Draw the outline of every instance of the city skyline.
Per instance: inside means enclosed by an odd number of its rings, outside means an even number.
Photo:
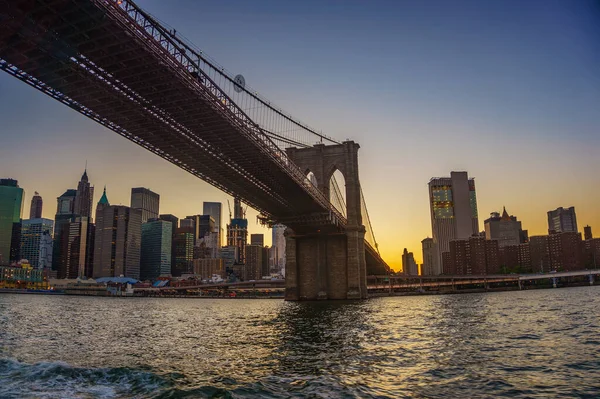
[[[600,142],[597,131],[600,121],[594,106],[600,101],[599,84],[592,67],[597,64],[597,26],[592,25],[593,2],[572,3],[508,2],[503,6],[470,4],[462,14],[439,2],[440,16],[427,13],[426,5],[405,3],[372,9],[358,3],[323,8],[323,18],[314,20],[310,34],[299,26],[308,13],[292,5],[259,5],[249,13],[243,3],[227,9],[212,4],[202,8],[203,15],[227,15],[236,25],[223,35],[215,36],[218,18],[210,18],[199,26],[189,7],[174,7],[154,1],[144,1],[139,4],[160,17],[231,70],[242,72],[250,84],[297,117],[339,139],[354,138],[360,145],[361,182],[382,256],[396,271],[401,267],[401,248],[408,247],[421,264],[420,241],[431,234],[426,182],[451,170],[466,170],[476,179],[480,219],[506,206],[532,235],[546,234],[546,212],[561,206],[575,206],[581,225],[600,226],[600,212],[595,204],[600,194],[594,183],[600,162],[596,155]],[[96,188],[107,185],[114,203],[127,205],[131,187],[149,187],[161,195],[161,212],[183,216],[201,213],[202,201],[227,202],[228,196],[3,73],[0,77],[0,116],[5,123],[0,151],[0,169],[5,177],[16,179],[25,191],[25,204],[37,190],[48,204],[77,182],[87,158],[90,180]],[[355,48],[368,53],[369,64],[387,78],[366,83],[360,78],[367,66],[355,57]],[[316,75],[303,72],[304,58],[329,65]],[[266,37],[263,30],[266,15],[276,14],[289,24],[271,24]],[[256,212],[249,210],[249,233],[268,233],[255,220]],[[42,217],[53,219],[53,206],[45,206]],[[360,36],[349,29],[356,22],[362,23]],[[484,23],[502,20],[506,26]],[[377,27],[370,22],[377,18],[382,21]],[[396,154],[410,148],[400,160]],[[467,30],[481,35],[460,35]],[[333,42],[340,44],[328,55]],[[528,28],[535,16],[535,30]],[[487,15],[480,21],[470,16]]]

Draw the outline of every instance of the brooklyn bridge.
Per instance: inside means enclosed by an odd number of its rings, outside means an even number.
[[[358,158],[359,144],[353,141],[340,141],[321,133],[293,117],[246,84],[242,76],[232,74],[192,44],[128,0],[21,0],[17,1],[0,1],[0,69],[225,192],[237,197],[260,213],[260,221],[268,226],[278,223],[286,225],[286,266],[285,299],[292,300],[332,299],[358,299],[367,297],[367,275],[388,274],[389,267],[379,254],[360,183]],[[339,172],[346,183],[341,187],[333,175]]]

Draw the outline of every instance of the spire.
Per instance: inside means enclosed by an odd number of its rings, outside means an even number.
[[[507,212],[505,207],[503,207],[502,219],[501,217],[501,219],[505,221],[510,220],[511,220],[510,217]]]
[[[107,198],[106,193],[106,185],[104,188],[103,194],[98,203],[103,205],[110,206],[110,204]]]

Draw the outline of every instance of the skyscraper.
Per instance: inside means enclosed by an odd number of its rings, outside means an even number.
[[[584,228],[584,239],[587,240],[591,240],[593,237],[592,233],[592,229],[591,226],[587,225]]]
[[[159,209],[160,195],[146,188],[140,187],[131,189],[131,208],[141,210],[142,214],[142,223],[146,223],[149,219],[154,219],[159,217]]]
[[[432,178],[429,183],[429,190],[433,239],[437,258],[433,272],[434,276],[442,273],[442,252],[449,252],[449,241],[456,239],[468,239],[471,235],[478,234],[479,229],[478,224],[477,203],[474,179],[468,177],[467,172],[451,172],[451,177]]]
[[[210,215],[214,219],[216,232],[218,236],[217,241],[219,247],[223,245],[222,238],[223,240],[222,215],[222,204],[218,202],[203,202],[203,215]]]
[[[175,262],[171,267],[171,274],[176,277],[180,276],[187,273],[192,273],[193,269],[193,257],[195,240],[194,227],[180,227],[175,230],[176,232],[174,238],[173,248],[175,252]]]
[[[62,224],[59,243],[60,251],[60,258],[56,267],[58,278],[67,278],[72,279],[86,277],[92,278],[93,274],[93,257],[95,233],[95,226],[90,222],[91,218],[82,216],[76,216],[72,220]]]
[[[91,186],[88,180],[87,170],[85,170],[78,184],[77,191],[75,198],[74,205],[74,213],[79,216],[91,218],[92,214],[93,201],[94,187]]]
[[[20,245],[20,257],[29,261],[33,268],[39,269],[50,268],[52,256],[52,234],[54,222],[49,219],[38,218],[23,220],[21,224]]]
[[[263,246],[254,244],[246,245],[246,263],[245,272],[243,278],[245,281],[252,280],[258,280],[262,277],[263,255]]]
[[[21,218],[23,206],[23,189],[18,186],[17,180],[9,179],[0,179],[0,265],[8,264],[12,261],[17,261],[19,257]]]
[[[94,278],[101,277],[117,277],[121,275],[139,280],[140,273],[141,229],[141,211],[124,206],[111,206],[108,202],[105,191],[97,206],[96,213],[96,229],[94,250],[93,273]]]
[[[61,263],[61,252],[62,248],[61,243],[61,235],[63,231],[63,225],[75,221],[75,199],[78,192],[74,189],[68,189],[61,196],[57,198],[57,209],[54,224],[54,235],[52,259],[52,270],[58,270]]]
[[[422,240],[423,264],[421,272],[422,275],[432,275],[433,273],[435,261],[437,260],[435,252],[433,243],[433,239],[428,237]]]
[[[172,235],[171,258],[171,268],[173,268],[176,263],[175,254],[175,235],[179,226],[179,219],[175,216],[171,214],[163,214],[159,216],[160,219],[171,223],[172,227]]]
[[[264,234],[251,234],[250,237],[250,241],[251,245],[258,245],[262,247],[264,247]]]
[[[492,213],[490,218],[484,221],[485,233],[486,240],[498,240],[499,247],[502,248],[506,246],[516,246],[524,242],[524,233],[521,226],[521,222],[514,216],[509,216],[505,208],[503,210],[502,216],[497,212]]]
[[[162,275],[171,275],[171,269],[172,228],[172,223],[167,221],[154,219],[142,224],[140,279],[145,280],[153,280]]]
[[[34,196],[32,197],[30,209],[30,219],[37,219],[42,218],[42,214],[43,202],[42,198],[37,191],[36,191]]]
[[[272,226],[272,242],[271,251],[272,267],[275,271],[285,277],[286,257],[286,242],[284,234],[286,226],[281,224],[277,224]]]
[[[232,218],[227,226],[227,246],[234,246],[238,247],[236,264],[245,264],[245,249],[247,244],[248,232],[247,228],[248,226],[248,222],[242,209],[240,198],[234,198],[234,218]]]
[[[576,232],[578,231],[577,225],[577,221],[574,207],[566,208],[560,207],[554,210],[548,211],[548,227],[549,233]]]

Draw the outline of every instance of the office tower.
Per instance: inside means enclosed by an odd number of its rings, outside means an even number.
[[[79,216],[91,218],[92,216],[93,199],[94,189],[89,183],[87,174],[87,170],[85,170],[78,184],[77,190],[74,203],[74,213]]]
[[[404,248],[404,251],[402,257],[402,261],[403,273],[407,275],[415,276],[418,275],[418,267],[416,263],[414,258],[414,254],[412,252],[408,252],[406,248]]]
[[[437,259],[434,248],[433,239],[428,237],[422,241],[422,249],[423,263],[421,273],[422,275],[426,275],[428,276],[433,274],[434,264]]]
[[[61,229],[59,245],[60,249],[60,259],[56,267],[58,278],[66,278],[70,279],[87,277],[88,278],[93,277],[94,246],[95,234],[95,226],[90,222],[92,218],[80,216],[76,216],[70,221],[65,222],[61,225]]]
[[[38,269],[50,268],[52,259],[52,234],[54,222],[49,219],[38,218],[23,220],[21,224],[20,245],[20,258],[27,259],[33,268]]]
[[[198,222],[199,220],[198,234],[200,235],[196,238],[201,238],[205,237],[210,234],[214,234],[217,235],[216,228],[216,222],[214,218],[210,215],[199,215]]]
[[[591,226],[587,225],[584,228],[584,238],[585,240],[589,240],[593,239],[592,230]]]
[[[17,180],[9,179],[0,179],[0,265],[8,265],[10,262],[19,260],[20,235],[21,225],[20,225],[22,213],[24,197],[23,189],[18,186]]]
[[[152,219],[142,225],[141,248],[141,255],[140,276],[141,280],[153,280],[162,275],[171,275],[172,227],[172,223],[167,221],[156,219]]]
[[[547,213],[548,217],[548,229],[549,233],[578,232],[576,216],[574,207],[565,208],[560,207]]]
[[[193,272],[193,261],[195,238],[194,227],[179,226],[176,230],[173,246],[175,253],[175,262],[171,267],[171,274],[177,278],[183,274],[188,274]],[[180,221],[183,222],[184,218]]]
[[[262,247],[264,247],[264,234],[251,234],[250,237],[250,244],[253,245],[258,245]]]
[[[131,208],[141,210],[142,214],[142,223],[146,223],[149,219],[155,219],[159,217],[159,207],[160,195],[146,188],[141,187],[137,188],[132,188],[131,193]]]
[[[193,264],[193,274],[202,279],[210,279],[215,275],[221,278],[225,277],[224,263],[223,259],[217,258],[208,258],[204,259],[194,259]]]
[[[189,216],[184,219],[181,219],[179,222],[179,227],[191,228],[192,230],[192,234],[196,235],[195,234],[195,225],[196,227],[195,219],[193,219],[193,218]]]
[[[42,214],[43,202],[42,198],[37,191],[36,193],[35,191],[35,195],[32,197],[30,209],[30,219],[38,219],[42,218]]]
[[[236,262],[238,258],[238,254],[239,248],[236,246],[222,246],[219,251],[219,256],[224,262],[224,266],[226,271],[226,275],[232,274],[233,267]]]
[[[558,271],[571,271],[583,269],[584,248],[580,233],[572,231],[552,234],[548,235],[548,246],[551,266],[551,270]]]
[[[234,217],[232,218],[227,226],[227,246],[237,246],[238,248],[236,264],[245,264],[245,248],[247,244],[248,232],[247,228],[248,226],[248,222],[245,218],[245,213],[242,208],[240,198],[234,198]]]
[[[284,234],[285,232],[286,226],[281,224],[273,225],[272,229],[271,264],[272,267],[275,272],[285,276],[286,256],[286,242]]]
[[[442,253],[449,252],[449,244],[451,240],[458,239],[462,240],[467,239],[472,235],[477,235],[479,231],[475,185],[474,179],[468,177],[467,172],[452,172],[450,177],[433,178],[428,182],[429,190],[433,239],[436,252],[433,274],[437,275],[442,273]]]
[[[77,192],[75,189],[67,189],[61,196],[57,198],[57,209],[54,222],[54,235],[52,259],[52,270],[58,270],[61,259],[61,235],[63,230],[62,226],[75,220],[75,200]]]
[[[159,219],[169,222],[172,224],[172,236],[171,259],[171,269],[176,264],[175,255],[175,250],[174,246],[175,242],[175,235],[177,230],[179,226],[179,219],[175,216],[171,214],[161,214],[163,215],[159,215]]]
[[[491,240],[498,240],[499,246],[501,248],[508,246],[516,246],[523,242],[524,238],[524,234],[522,229],[521,222],[514,216],[509,216],[505,208],[504,208],[501,217],[498,212],[493,212],[490,217],[484,221],[486,239]]]
[[[245,274],[243,277],[244,280],[260,280],[262,276],[263,266],[263,246],[255,244],[251,244],[246,246],[246,261]]]
[[[111,206],[108,201],[105,189],[96,209],[96,228],[94,249],[93,272],[94,278],[103,277],[113,277],[124,276],[139,279],[140,273],[141,229],[141,211],[124,206]]]
[[[222,246],[223,235],[222,220],[222,204],[218,202],[203,202],[203,215],[210,215],[214,219],[217,236],[217,241],[219,248]]]

